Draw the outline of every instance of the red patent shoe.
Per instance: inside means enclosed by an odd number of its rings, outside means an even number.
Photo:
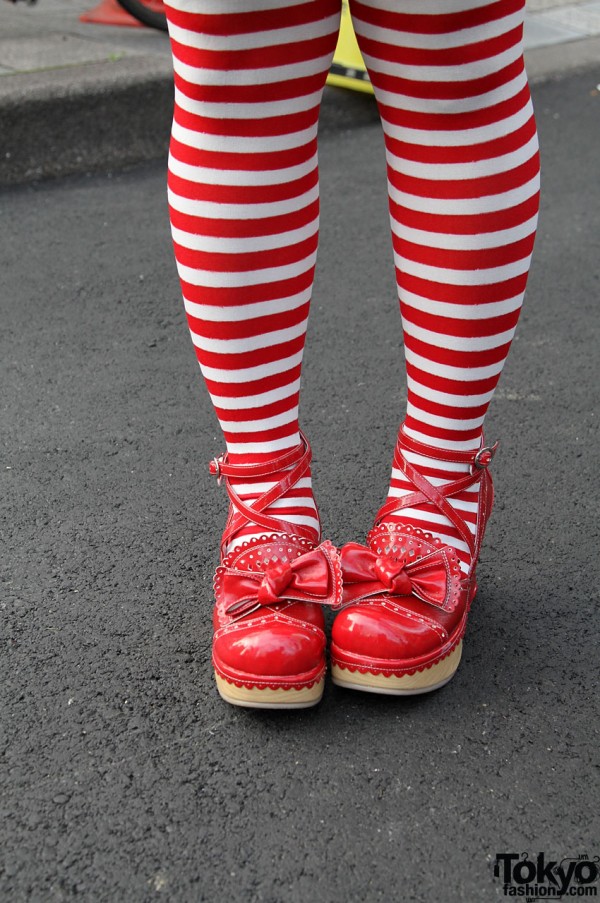
[[[285,494],[308,471],[312,450],[301,433],[301,445],[269,461],[248,465],[231,465],[226,455],[211,462],[211,472],[224,480],[231,504],[221,546],[221,564],[217,569],[214,582],[216,603],[214,612],[213,664],[219,693],[228,702],[236,705],[261,708],[304,708],[317,704],[322,697],[326,667],[323,605],[340,606],[343,597],[339,551],[328,540],[318,545],[319,538],[314,529],[296,525],[263,512]],[[248,506],[238,497],[228,477],[273,477],[280,474],[280,481]],[[249,540],[225,555],[226,547],[248,522],[266,531],[264,535]]]
[[[333,681],[338,685],[365,691],[398,695],[424,693],[441,687],[452,678],[459,665],[468,612],[476,590],[475,569],[484,532],[493,505],[493,485],[488,468],[498,446],[482,447],[476,452],[442,451],[412,439],[401,427],[393,465],[402,471],[414,486],[414,492],[400,498],[388,500],[379,511],[367,539],[368,547],[350,542],[341,552],[344,585],[342,610],[334,620],[331,651]],[[431,534],[398,522],[386,522],[387,516],[429,502],[452,522],[470,549],[471,565],[467,575],[461,571],[456,551]],[[406,460],[405,451],[449,462],[471,464],[470,472],[443,486],[435,487]],[[474,536],[464,520],[447,499],[479,483],[479,512]]]

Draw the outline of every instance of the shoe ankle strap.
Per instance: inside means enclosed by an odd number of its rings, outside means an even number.
[[[312,452],[310,446],[304,435],[300,431],[301,443],[291,450],[287,450],[279,456],[264,461],[247,464],[231,464],[228,459],[228,453],[226,452],[220,456],[213,459],[209,464],[209,470],[211,474],[217,476],[219,483],[223,477],[236,477],[240,478],[266,476],[277,473],[302,461],[303,465],[311,464]],[[307,461],[302,460],[307,457]]]
[[[226,453],[210,462],[209,469],[212,474],[217,476],[219,484],[224,478],[227,493],[231,504],[230,512],[221,541],[222,554],[228,544],[239,530],[250,523],[272,533],[292,533],[317,544],[319,538],[314,528],[296,524],[263,512],[276,501],[284,496],[304,475],[309,468],[312,457],[312,450],[305,435],[300,431],[300,444],[278,456],[263,462],[248,464],[230,464]],[[239,478],[267,476],[273,476],[281,472],[281,479],[249,505],[240,499],[230,481],[231,477]]]
[[[394,466],[402,471],[415,488],[415,492],[386,501],[375,518],[375,527],[391,514],[399,515],[403,508],[431,504],[453,524],[469,548],[474,562],[477,558],[485,526],[490,515],[493,502],[493,484],[488,468],[498,448],[498,441],[492,446],[485,446],[482,438],[480,449],[467,451],[439,449],[416,440],[408,435],[403,424],[400,428],[394,458]],[[471,464],[469,472],[439,487],[434,487],[405,456],[405,450],[422,456],[452,463]],[[480,507],[477,530],[474,538],[461,514],[446,500],[476,484],[480,483]]]
[[[401,425],[398,436],[397,449],[401,453],[405,451],[413,452],[422,456],[451,463],[469,464],[478,470],[486,469],[491,462],[497,450],[499,443],[497,442],[492,446],[485,446],[483,436],[479,450],[467,450],[441,449],[427,444],[415,439],[406,433],[404,424]]]

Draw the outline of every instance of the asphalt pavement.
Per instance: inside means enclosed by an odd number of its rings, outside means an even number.
[[[488,438],[502,441],[494,469],[498,500],[487,534],[461,670],[447,687],[428,696],[395,700],[327,687],[322,705],[311,711],[275,713],[229,708],[216,694],[210,667],[212,577],[226,504],[206,465],[223,446],[187,333],[169,238],[163,163],[6,189],[0,196],[3,218],[0,365],[2,373],[0,712],[0,898],[3,902],[40,901],[219,903],[349,903],[504,900],[503,881],[493,873],[497,854],[562,859],[599,856],[598,729],[598,394],[600,181],[597,174],[600,121],[600,66],[533,87],[542,145],[543,197],[539,231],[524,313],[487,425]],[[401,331],[394,290],[381,135],[375,124],[324,133],[320,149],[323,203],[322,240],[304,372],[302,423],[314,446],[315,485],[326,534],[339,543],[362,538],[385,494],[393,444],[404,401]]]

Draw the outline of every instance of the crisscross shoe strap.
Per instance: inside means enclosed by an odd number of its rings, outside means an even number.
[[[441,450],[418,441],[408,435],[401,426],[394,456],[394,466],[403,472],[414,487],[416,491],[398,498],[388,500],[380,509],[375,519],[376,527],[388,516],[397,513],[406,508],[413,508],[430,502],[453,524],[470,551],[472,563],[476,562],[485,529],[493,504],[493,484],[488,468],[499,445],[485,446],[483,441],[478,451]],[[411,452],[440,461],[470,465],[470,472],[439,487],[433,486],[405,457],[404,451]],[[475,537],[465,521],[447,499],[458,494],[480,482],[479,507]]]
[[[221,541],[221,551],[223,555],[229,543],[240,529],[250,523],[273,533],[291,533],[313,542],[318,542],[314,528],[298,524],[264,513],[267,508],[286,494],[308,471],[312,457],[312,451],[304,434],[300,432],[301,441],[299,445],[274,458],[262,462],[247,464],[230,464],[226,453],[210,462],[209,471],[218,477],[219,481],[223,478],[231,504],[229,515]],[[230,477],[241,479],[252,477],[271,477],[284,471],[283,475],[277,483],[257,498],[249,505],[240,499],[230,481]]]

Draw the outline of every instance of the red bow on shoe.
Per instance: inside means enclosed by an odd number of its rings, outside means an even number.
[[[456,605],[460,581],[460,570],[456,553],[450,546],[442,546],[435,548],[427,547],[417,550],[409,561],[402,557],[395,559],[379,555],[356,543],[348,543],[341,550],[341,559],[344,584],[343,607],[382,594],[401,596],[413,595],[426,602],[448,611],[453,610]]]
[[[217,599],[223,604],[226,613],[239,618],[259,608],[286,601],[318,603],[336,608],[342,607],[342,583],[339,552],[331,542],[325,541],[320,546],[289,561],[272,564],[264,570],[248,571],[222,566],[217,569],[216,586]]]

